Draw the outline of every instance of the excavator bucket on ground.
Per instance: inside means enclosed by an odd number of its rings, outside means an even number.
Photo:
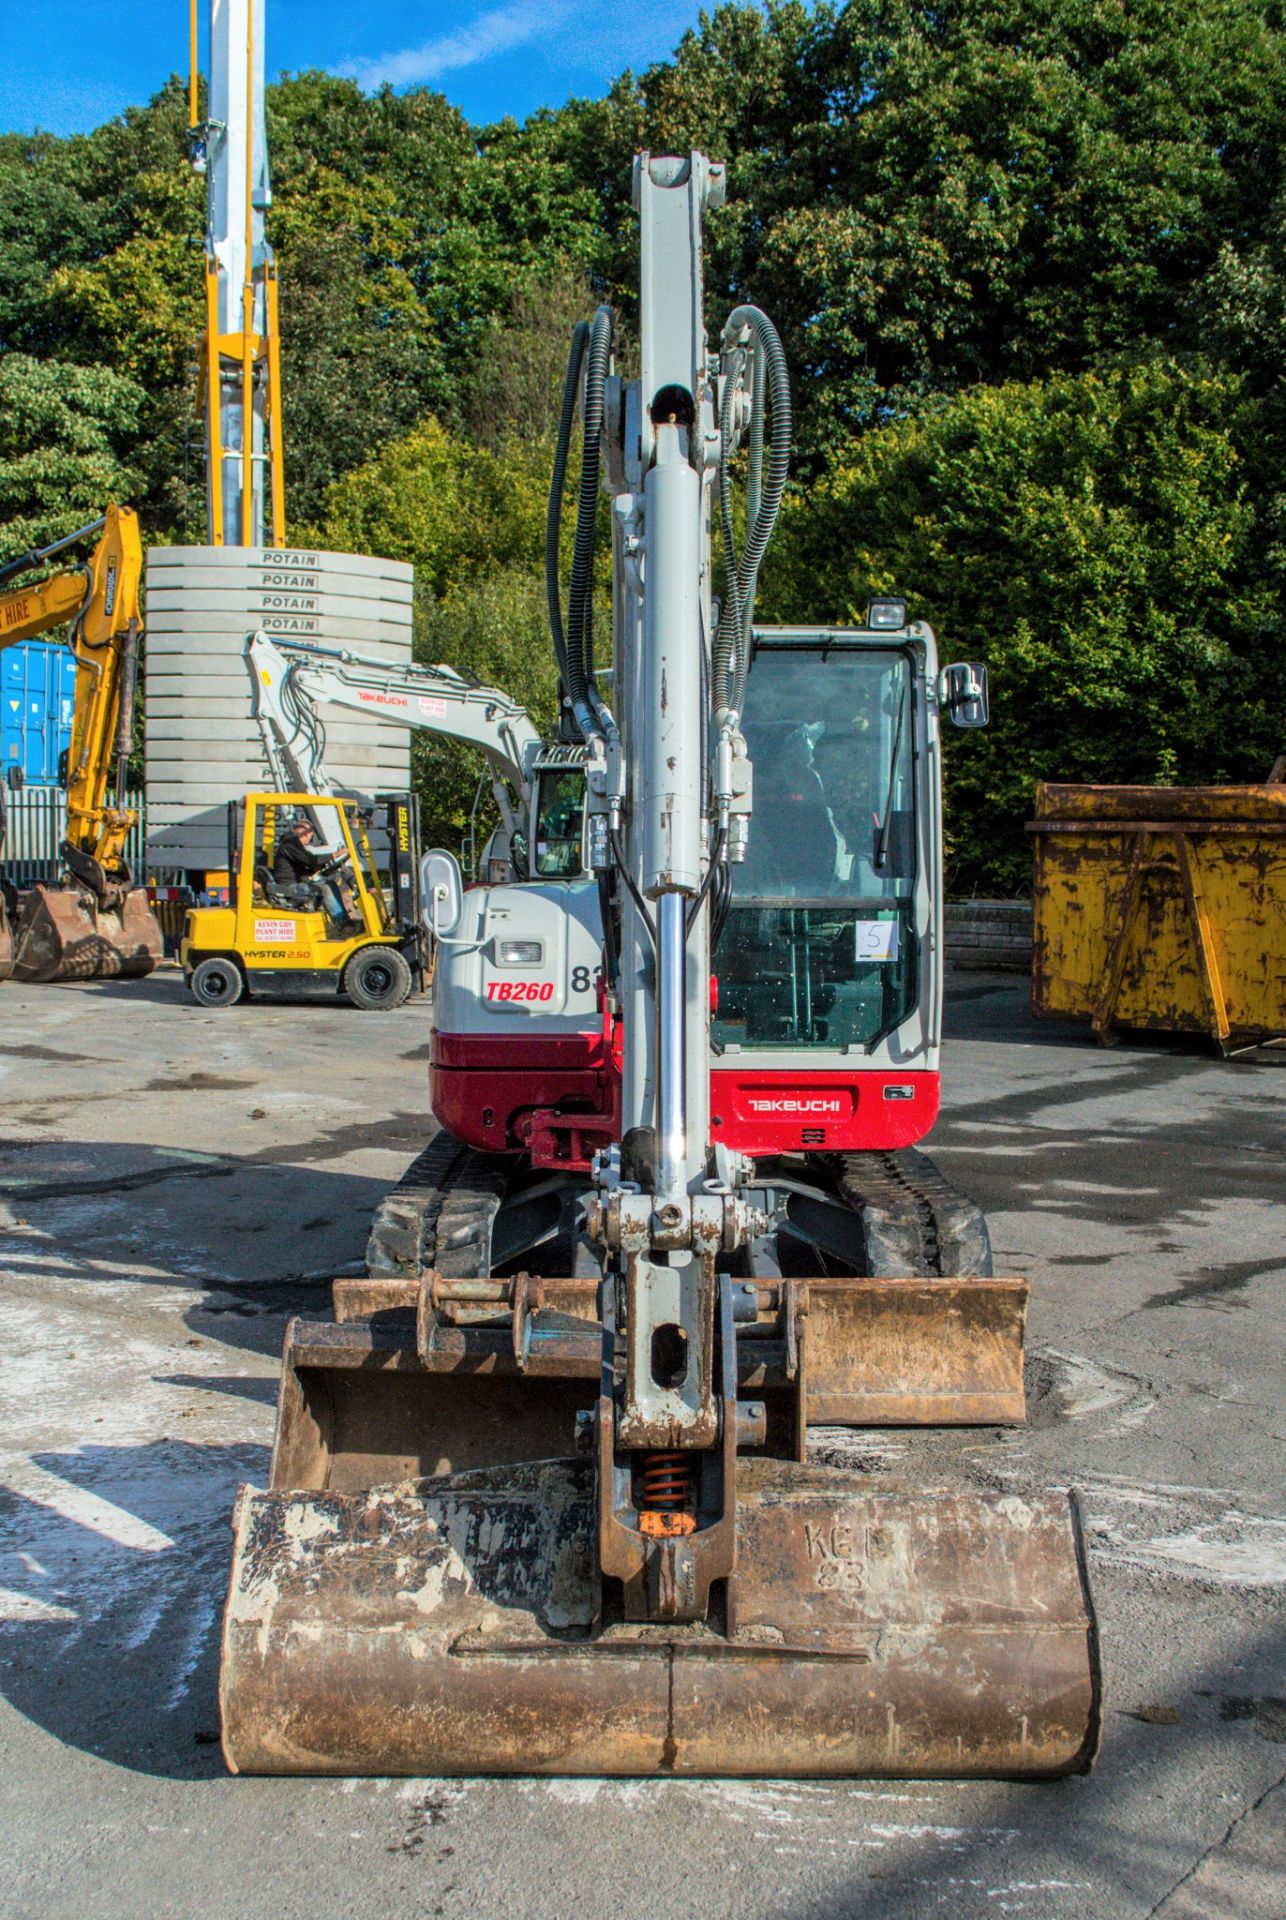
[[[599,1572],[601,1474],[589,1454],[596,1426],[612,1416],[599,1394],[603,1340],[592,1281],[447,1282],[430,1273],[420,1282],[337,1282],[335,1322],[294,1322],[289,1330],[270,1489],[243,1489],[237,1506],[221,1680],[224,1752],[232,1770],[259,1773],[463,1773],[1054,1776],[1088,1768],[1097,1744],[1101,1687],[1076,1498],[939,1491],[806,1463],[807,1424],[1021,1421],[1024,1283],[1014,1280],[810,1281],[757,1288],[756,1317],[737,1337],[738,1419],[750,1444],[735,1459],[735,1551],[721,1602],[700,1625],[629,1621]],[[561,1459],[574,1432],[583,1451]]]
[[[153,971],[163,956],[163,934],[143,888],[127,890],[116,908],[101,907],[91,892],[84,888],[37,885],[22,896],[13,935],[13,972],[16,979],[33,982],[140,977]]]

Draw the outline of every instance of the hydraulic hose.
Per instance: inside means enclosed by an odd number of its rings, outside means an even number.
[[[693,927],[720,870],[725,864],[728,836],[726,829],[720,829],[701,887],[689,905],[686,925],[689,933]]]
[[[735,707],[736,655],[739,648],[743,622],[733,521],[730,461],[725,452],[720,464],[718,480],[721,527],[725,558],[726,592],[716,632],[713,653],[713,678],[716,711],[724,711]],[[721,443],[725,450],[732,445],[733,418],[737,381],[730,376],[724,380],[719,419]]]
[[[763,367],[771,416],[765,468],[755,487],[758,494],[743,550],[734,562],[726,454],[720,478],[720,497],[729,584],[715,649],[715,678],[719,704],[740,713],[744,702],[757,576],[775,524],[788,474],[792,419],[789,374],[782,344],[773,323],[756,306],[742,305],[730,315],[722,333],[725,349],[747,328],[753,336],[754,365]],[[758,468],[765,395],[756,390],[753,403],[760,424],[752,423],[751,435],[754,464]],[[729,388],[735,388],[736,380],[726,380],[719,421],[726,448],[733,409]]]
[[[619,993],[620,959],[618,949],[611,874],[604,869],[597,872],[597,887],[603,935],[604,970],[609,990]]]
[[[605,388],[612,346],[613,321],[610,307],[600,306],[590,325],[586,356],[583,410],[583,448],[569,596],[566,643],[569,692],[578,722],[587,740],[606,731],[605,718],[593,684],[592,596],[599,499],[599,485]]]
[[[570,701],[571,697],[566,638],[561,601],[560,558],[560,537],[567,462],[578,387],[590,330],[588,322],[580,321],[573,329],[559,421],[547,509],[545,549],[545,573],[549,620],[563,694]]]

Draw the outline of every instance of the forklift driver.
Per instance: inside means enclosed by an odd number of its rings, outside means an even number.
[[[350,918],[338,886],[324,870],[333,864],[332,858],[321,851],[314,850],[315,830],[312,822],[304,816],[278,842],[274,852],[272,874],[277,885],[311,895],[323,908],[337,933],[343,934],[349,930]]]

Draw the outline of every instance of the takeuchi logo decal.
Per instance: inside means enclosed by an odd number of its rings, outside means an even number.
[[[759,1113],[771,1113],[795,1115],[839,1114],[845,1110],[843,1100],[833,1097],[817,1097],[809,1099],[794,1097],[764,1099],[751,1098],[748,1103],[752,1111]]]

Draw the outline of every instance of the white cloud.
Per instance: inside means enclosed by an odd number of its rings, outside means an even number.
[[[434,81],[449,72],[472,66],[523,44],[558,25],[568,9],[564,0],[510,0],[510,4],[494,7],[478,15],[472,23],[453,32],[430,39],[420,45],[374,58],[346,62],[339,70],[356,79],[364,91],[372,91],[385,84],[401,87]]]

